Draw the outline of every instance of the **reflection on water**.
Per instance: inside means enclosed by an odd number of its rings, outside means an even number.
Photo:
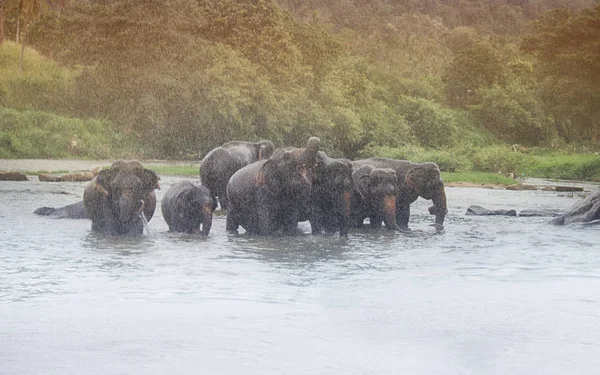
[[[143,237],[108,237],[91,232],[89,220],[58,220],[31,214],[37,206],[63,206],[81,199],[84,183],[43,184],[31,181],[0,184],[0,316],[0,374],[33,374],[180,373],[249,374],[365,374],[531,374],[596,373],[600,365],[600,266],[598,225],[548,226],[546,218],[480,217],[463,215],[469,205],[478,204],[492,209],[567,208],[579,198],[548,192],[514,192],[499,190],[448,188],[449,213],[443,233],[435,233],[427,208],[430,202],[418,200],[412,207],[411,233],[352,231],[346,239],[331,235],[266,238],[225,233],[225,216],[215,216],[210,236],[170,233],[158,209]],[[177,178],[162,178],[158,199]],[[301,229],[308,234],[308,223],[301,223]]]

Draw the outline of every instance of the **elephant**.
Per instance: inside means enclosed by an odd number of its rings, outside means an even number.
[[[400,230],[408,230],[408,224],[410,216],[410,204],[414,202],[419,196],[423,198],[432,200],[433,207],[428,210],[435,216],[435,226],[438,231],[443,229],[443,225],[444,219],[447,213],[447,205],[444,185],[439,168],[436,164],[431,162],[419,163],[414,163],[409,161],[375,157],[366,159],[357,160],[352,162],[355,170],[364,165],[370,164],[378,168],[390,168],[394,170],[397,176],[398,193],[396,197],[396,222]]]
[[[351,219],[353,226],[360,228],[363,224],[365,218],[369,218],[371,228],[376,229],[380,229],[383,221],[387,230],[397,230],[396,215],[396,197],[398,193],[397,177],[395,171],[390,168],[378,168],[369,164],[361,166],[352,173],[352,177],[354,182],[354,192],[352,202],[351,215]]]
[[[89,182],[84,191],[83,198],[84,207],[92,221],[92,231],[107,235],[143,235],[143,222],[142,214],[148,222],[152,217],[156,207],[156,196],[154,190],[160,188],[158,175],[153,171],[145,168],[138,161],[125,161],[121,160],[113,163],[109,169],[102,170],[93,180]]]
[[[233,141],[228,142],[212,150],[205,155],[200,164],[200,177],[202,184],[208,188],[215,203],[213,210],[216,209],[217,198],[222,210],[226,210],[228,205],[226,191],[227,184],[231,176],[238,170],[245,166],[262,159],[267,159],[273,154],[275,147],[271,141],[267,140],[262,140],[258,142]]]
[[[574,204],[562,214],[554,218],[550,222],[550,224],[559,225],[567,225],[573,223],[589,223],[600,219],[600,188],[593,191],[585,198],[580,200]]]
[[[164,195],[161,202],[161,206],[162,214],[171,232],[201,233],[206,237],[209,233],[211,228],[212,222],[214,200],[211,197],[209,189],[199,184],[188,181],[181,181],[171,186]],[[200,226],[202,226],[202,230],[200,232]]]
[[[231,177],[227,186],[227,194],[229,202],[226,221],[226,229],[230,232],[236,232],[240,225],[250,234],[265,235],[288,235],[296,233],[298,222],[307,217],[310,210],[310,195],[313,173],[319,148],[320,140],[316,137],[312,137],[308,140],[306,148],[294,148],[277,150],[269,159],[261,160],[246,166],[239,170]]]
[[[88,215],[84,205],[84,201],[80,201],[63,207],[56,208],[52,207],[43,207],[37,208],[34,212],[35,214],[45,216],[49,216],[57,218],[84,219],[89,219],[89,215]]]
[[[319,151],[315,168],[315,176],[311,190],[311,208],[309,220],[311,225],[311,230],[313,234],[320,234],[323,230],[328,233],[332,233],[339,231],[341,237],[347,236],[350,224],[351,204],[354,183],[352,177],[352,164],[350,160],[339,158],[331,158],[324,151]]]

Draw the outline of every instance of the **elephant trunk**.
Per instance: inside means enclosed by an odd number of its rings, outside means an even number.
[[[350,191],[343,191],[341,195],[342,200],[338,220],[340,236],[345,237],[348,235],[348,229],[350,225],[352,192]]]
[[[435,224],[437,226],[442,227],[444,222],[445,217],[447,213],[447,204],[445,190],[443,184],[439,190],[437,194],[432,197],[432,201],[435,207],[435,217],[436,215]]]
[[[343,210],[343,214],[349,218],[351,214],[351,208],[352,192],[350,191],[345,191],[342,193],[343,205],[344,203]]]
[[[202,210],[203,217],[202,226],[202,234],[207,237],[209,233],[212,225],[212,204],[213,203],[209,202],[203,205]]]
[[[384,221],[385,225],[388,230],[394,230],[397,228],[396,217],[396,195],[387,195],[383,197]]]

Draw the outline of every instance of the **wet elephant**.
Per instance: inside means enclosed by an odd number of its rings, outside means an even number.
[[[549,223],[556,225],[566,225],[574,223],[588,223],[595,222],[593,224],[600,223],[596,221],[600,219],[600,188],[593,191],[585,198],[580,200],[573,205],[562,214],[552,219]]]
[[[370,164],[378,168],[390,168],[394,170],[397,176],[398,193],[396,200],[396,222],[400,229],[408,229],[408,224],[410,216],[410,204],[414,202],[419,197],[426,199],[432,200],[433,206],[429,212],[435,215],[435,224],[437,231],[443,228],[444,219],[447,213],[447,205],[444,185],[439,168],[435,163],[428,162],[422,163],[413,163],[409,161],[384,158],[370,158],[353,161],[353,168],[357,169],[364,165]]]
[[[223,211],[227,209],[227,203],[226,188],[230,177],[238,170],[245,166],[262,159],[267,159],[273,154],[275,147],[271,141],[267,140],[263,140],[258,142],[252,142],[234,141],[226,143],[212,150],[205,155],[200,165],[200,178],[203,185],[207,187],[210,191],[216,207],[217,199]]]
[[[37,208],[34,212],[35,214],[44,216],[48,216],[56,218],[84,219],[89,219],[89,215],[88,215],[84,205],[83,200],[63,207],[53,208],[55,207],[43,207]]]
[[[352,224],[356,227],[362,227],[365,218],[369,218],[370,227],[374,229],[380,229],[383,221],[387,230],[393,230],[397,229],[396,216],[396,197],[398,192],[397,177],[395,171],[390,168],[377,168],[372,165],[367,164],[360,167],[354,171],[352,175],[354,183],[354,192],[352,201],[351,218]]]
[[[334,233],[339,230],[340,236],[347,236],[348,230],[350,224],[351,202],[353,190],[352,169],[352,164],[350,160],[346,159],[331,158],[324,151],[319,151],[315,171],[315,177],[312,184],[311,193],[311,209],[309,221],[311,225],[312,234],[320,234],[323,230],[328,233]]]
[[[211,197],[209,189],[199,184],[188,181],[182,181],[171,186],[162,198],[161,205],[162,214],[169,227],[169,231],[175,232],[194,233],[201,233],[206,236],[209,234],[212,224],[212,217],[214,201]]]
[[[298,224],[310,209],[310,193],[312,177],[320,142],[318,138],[312,136],[307,143],[307,148],[279,150],[271,158],[255,162],[239,170],[231,177],[227,186],[227,193],[229,201],[229,207],[227,212],[226,227],[227,231],[235,232],[241,225],[248,233],[262,235],[288,235],[296,233]]]
[[[159,178],[155,172],[144,168],[138,161],[118,161],[113,163],[109,169],[102,170],[85,188],[83,196],[84,207],[92,221],[92,230],[106,235],[143,235],[143,214],[148,222],[152,217],[156,207],[156,200],[155,189],[159,188]]]

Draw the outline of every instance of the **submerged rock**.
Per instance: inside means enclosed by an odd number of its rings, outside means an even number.
[[[466,215],[487,216],[491,216],[495,215],[500,216],[517,216],[517,212],[512,209],[508,210],[504,209],[492,210],[476,205],[470,205],[467,210]]]
[[[563,210],[553,209],[526,209],[519,212],[518,216],[523,217],[555,217],[560,215],[564,212]]]
[[[514,190],[518,191],[527,190],[537,190],[537,187],[533,185],[523,184],[517,184],[515,185],[510,185],[506,187],[506,190]]]
[[[512,209],[502,209],[492,210],[476,205],[470,205],[467,210],[466,215],[485,216],[508,216],[531,217],[555,217],[561,215],[563,211],[554,209],[526,209],[521,211],[517,214],[516,210]]]

